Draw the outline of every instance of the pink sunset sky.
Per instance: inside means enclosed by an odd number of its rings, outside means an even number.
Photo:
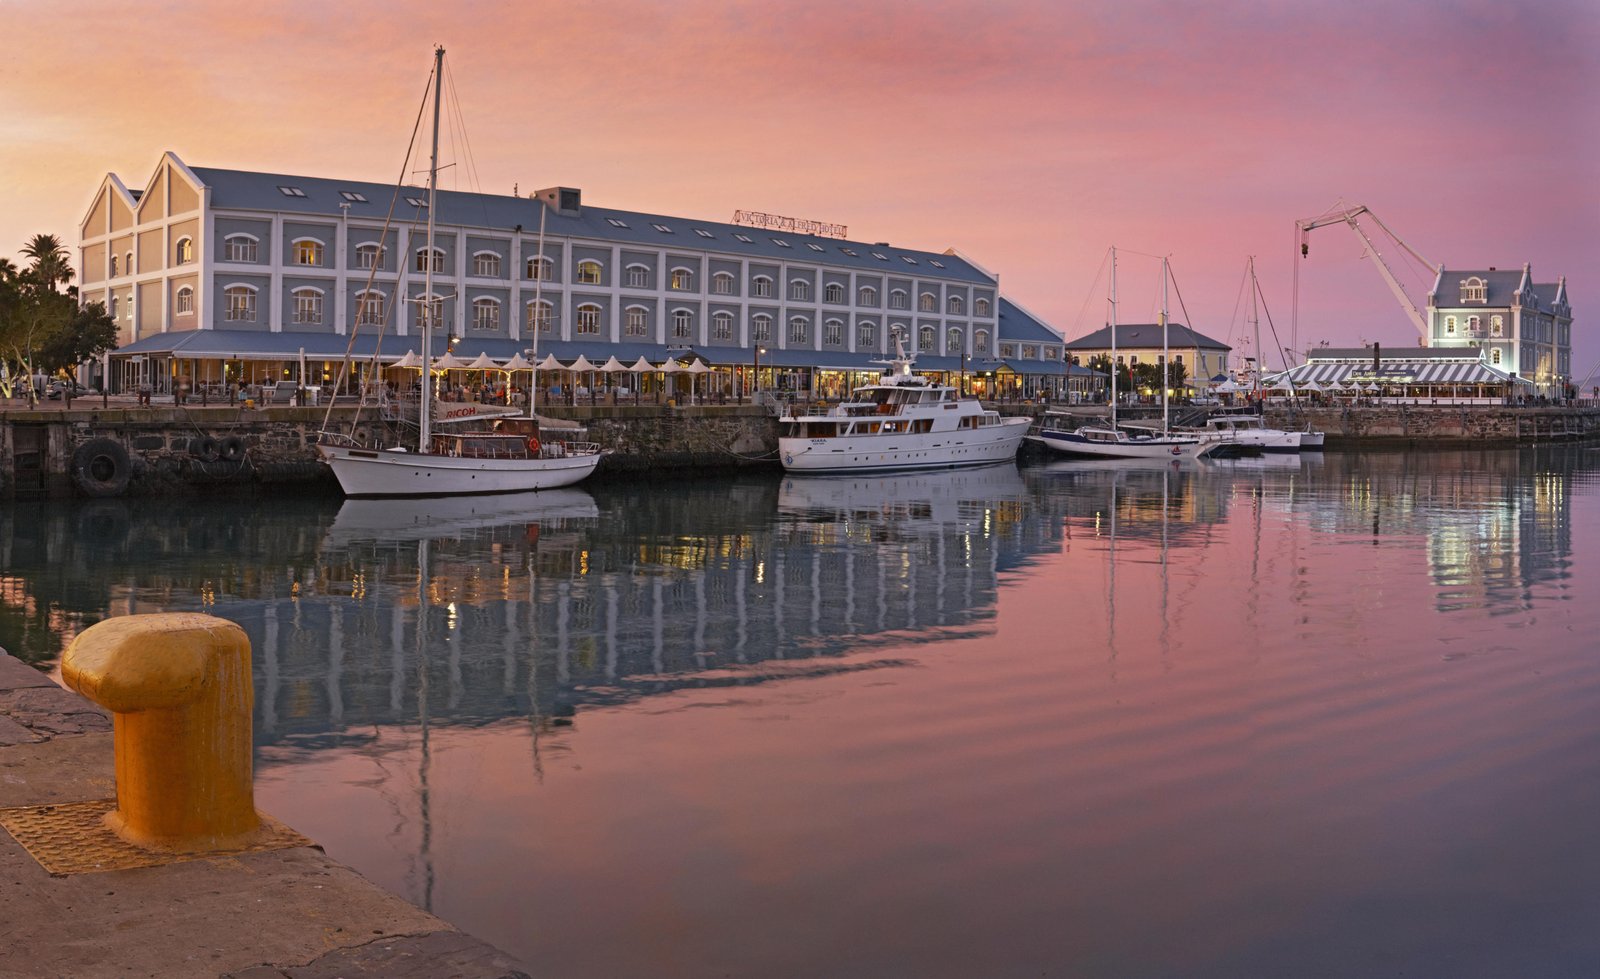
[[[1138,253],[1170,255],[1186,309],[1172,316],[1238,348],[1248,329],[1236,309],[1246,258],[1252,254],[1282,345],[1414,344],[1416,334],[1347,227],[1318,230],[1301,274],[1297,338],[1290,335],[1295,219],[1319,214],[1341,199],[1367,205],[1430,261],[1452,267],[1532,267],[1539,282],[1567,275],[1575,321],[1574,375],[1583,379],[1600,361],[1590,322],[1600,309],[1600,6],[1589,0],[1352,3],[1278,2],[739,2],[494,3],[342,2],[270,4],[0,0],[0,32],[10,43],[0,74],[0,254],[13,255],[32,233],[53,232],[75,245],[78,224],[108,170],[141,187],[165,149],[193,165],[391,182],[398,172],[436,42],[445,45],[477,176],[462,161],[441,185],[503,194],[559,184],[581,187],[588,203],[724,222],[740,207],[846,224],[852,238],[934,250],[954,247],[1000,277],[1004,293],[1073,339],[1105,320],[1105,250],[1121,247],[1122,321],[1154,319],[1158,264]],[[1419,306],[1429,283],[1418,273],[1406,279]]]

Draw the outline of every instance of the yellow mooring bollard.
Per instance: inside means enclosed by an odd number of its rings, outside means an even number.
[[[68,686],[113,712],[117,809],[106,817],[113,830],[126,841],[145,848],[193,852],[239,847],[261,825],[253,803],[251,740],[253,699],[249,640],[235,623],[196,612],[126,615],[98,623],[79,635],[62,657],[62,675]]]

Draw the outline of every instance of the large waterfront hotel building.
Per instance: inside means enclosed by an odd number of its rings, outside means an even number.
[[[419,347],[422,316],[437,316],[435,357],[452,337],[456,356],[506,359],[519,352],[626,362],[694,356],[713,367],[722,391],[748,391],[759,360],[761,384],[825,396],[861,379],[903,334],[920,370],[940,372],[986,394],[1063,392],[1069,371],[1060,335],[1000,294],[998,277],[959,254],[588,206],[576,188],[550,188],[527,197],[439,191],[432,248],[427,247],[428,200],[425,190],[343,180],[190,167],[169,151],[142,188],[131,189],[113,174],[106,176],[81,225],[82,299],[103,302],[119,326],[119,346],[103,366],[115,391],[149,376],[160,389],[181,376],[214,381],[288,378],[306,360],[314,383],[332,378],[347,349],[391,363]]]

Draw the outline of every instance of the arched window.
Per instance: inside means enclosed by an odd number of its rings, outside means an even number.
[[[114,254],[109,255],[109,277],[114,278],[119,275],[118,268],[118,257]]]
[[[931,292],[925,292],[919,295],[919,311],[928,312],[934,312],[938,309],[935,295]]]
[[[982,317],[989,317],[991,308],[990,301],[986,298],[980,297],[974,301],[974,315]]]
[[[763,275],[753,277],[751,293],[753,297],[760,298],[770,298],[773,293],[773,281],[771,277]]]
[[[809,301],[811,293],[811,285],[809,281],[802,279],[791,280],[789,291],[789,299],[795,301]]]
[[[768,314],[763,313],[754,315],[751,319],[752,342],[770,342],[773,318]]]
[[[252,286],[241,284],[232,284],[224,288],[225,312],[225,320],[230,321],[250,322],[255,321],[257,307],[256,303],[257,289]]]
[[[127,251],[124,256],[124,266],[125,274],[130,275],[135,274],[135,269],[133,251]]]
[[[582,284],[602,284],[602,265],[596,260],[585,260],[578,263],[577,268],[577,281]]]
[[[473,300],[473,329],[477,331],[497,331],[500,326],[500,302],[492,297],[479,297]]]
[[[526,325],[529,330],[539,333],[552,333],[554,325],[554,304],[549,300],[540,300],[526,303]]]
[[[672,269],[670,282],[672,290],[694,290],[694,271],[683,266]]]
[[[175,311],[177,315],[192,315],[194,311],[194,302],[195,290],[188,286],[183,286],[177,290],[175,298]]]
[[[728,341],[733,339],[733,325],[734,319],[732,313],[725,311],[718,311],[712,316],[713,338],[720,341]]]
[[[382,269],[385,255],[385,248],[377,242],[364,242],[357,245],[356,251],[357,267],[364,270]]]
[[[314,287],[305,286],[292,289],[293,308],[292,321],[297,324],[320,324],[323,320],[323,290]]]
[[[229,234],[225,239],[226,253],[226,260],[231,262],[254,263],[258,261],[258,240],[255,236],[243,233]],[[131,273],[131,257],[128,265]]]
[[[637,337],[647,335],[649,311],[645,306],[629,306],[625,311],[625,318],[624,331],[626,335]]]
[[[808,321],[805,317],[795,316],[789,322],[788,343],[793,344],[802,344],[808,342]]]
[[[586,303],[577,307],[576,332],[581,335],[596,335],[600,334],[601,307],[592,303]],[[598,270],[598,263],[591,263],[596,265]]]
[[[1473,276],[1461,282],[1461,302],[1486,302],[1486,281],[1479,277]]]
[[[416,311],[416,324],[419,329],[430,327],[437,329],[443,325],[443,298],[437,294],[424,294],[415,298],[414,303]]]
[[[693,315],[691,311],[684,309],[675,309],[672,314],[672,338],[677,339],[691,339],[693,334]]]
[[[845,289],[843,285],[835,282],[826,284],[824,298],[825,302],[832,304],[842,304],[845,300]]]
[[[954,315],[960,315],[965,313],[965,301],[963,297],[959,295],[950,295],[947,300],[947,314]]]
[[[445,253],[442,248],[435,247],[431,251],[426,247],[417,249],[415,267],[418,272],[428,272],[443,273]]]
[[[176,241],[174,258],[175,264],[188,264],[194,262],[194,245],[192,237],[185,236]]]
[[[114,293],[108,297],[108,316],[114,320],[118,318],[119,314],[119,300],[117,295]]]
[[[730,272],[722,271],[714,274],[712,281],[712,293],[720,295],[732,295],[734,288],[735,277]]]
[[[649,266],[636,263],[626,267],[626,285],[631,288],[647,288],[649,284]]]
[[[902,289],[893,289],[889,295],[889,308],[894,309],[907,309],[908,293]]]
[[[474,253],[473,258],[473,275],[480,277],[500,278],[502,273],[502,258],[500,254],[491,250],[481,250]]]
[[[293,243],[293,264],[304,266],[322,266],[323,262],[325,247],[323,242],[317,239],[308,237],[295,239]]]
[[[990,335],[988,330],[977,330],[974,334],[974,342],[973,347],[975,355],[987,355],[990,351]]]
[[[356,319],[358,325],[378,325],[382,323],[385,317],[385,295],[381,292],[374,290],[364,290],[356,293]]]
[[[876,349],[876,324],[871,321],[862,321],[858,326],[857,345],[858,349]]]
[[[958,355],[964,350],[964,336],[962,330],[958,328],[952,328],[947,330],[946,347],[946,353],[950,355]]]
[[[838,346],[843,344],[843,321],[836,318],[831,318],[825,321],[823,341],[825,345]]]
[[[919,328],[918,332],[917,349],[924,352],[933,352],[936,348],[936,335],[934,327],[925,325]]]
[[[546,256],[534,256],[527,259],[525,265],[525,277],[531,280],[551,280],[553,273],[553,260]]]
[[[861,286],[858,291],[858,305],[864,306],[875,307],[878,302],[878,293],[877,289],[871,286]]]

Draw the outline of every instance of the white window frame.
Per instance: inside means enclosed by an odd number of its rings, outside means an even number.
[[[426,293],[415,296],[413,302],[416,314],[415,319],[415,325],[419,330],[425,328],[430,319],[434,330],[442,329],[444,323],[444,298],[442,294],[436,293]]]
[[[805,344],[809,342],[809,320],[802,316],[792,316],[789,321],[788,342],[792,344]]]
[[[959,295],[949,295],[947,299],[946,309],[947,315],[965,315],[965,298]]]
[[[771,342],[773,317],[766,313],[758,313],[751,316],[751,338],[753,342]]]
[[[555,304],[550,300],[541,299],[539,300],[528,300],[525,305],[525,321],[527,328],[537,333],[552,333],[554,329],[555,317]]]
[[[985,355],[989,353],[990,349],[990,331],[981,329],[974,332],[973,336],[974,338],[973,350],[975,355]]]
[[[845,288],[841,283],[835,282],[825,283],[824,292],[824,302],[831,304],[843,304],[845,301]]]
[[[691,291],[695,289],[694,283],[695,273],[693,269],[679,266],[671,269],[670,288],[674,290],[685,291]]]
[[[712,276],[712,293],[719,295],[732,295],[736,278],[731,272],[719,271]]]
[[[195,288],[186,285],[180,287],[176,290],[174,303],[175,315],[193,315],[194,309]]]
[[[858,297],[857,304],[861,306],[876,307],[878,304],[878,291],[875,287],[868,285],[863,285],[858,290]]]
[[[426,245],[416,249],[415,271],[422,273],[428,273],[430,263],[434,274],[444,273],[445,250],[437,245],[432,248],[431,262],[429,256],[429,249]]]
[[[984,297],[979,297],[974,302],[974,315],[982,317],[989,317],[991,308],[990,300]]]
[[[364,270],[378,270],[382,272],[387,250],[384,245],[376,241],[364,241],[356,245],[357,268]]]
[[[604,273],[604,266],[599,260],[587,258],[578,262],[575,267],[577,283],[587,285],[599,285],[603,283]]]
[[[174,265],[192,264],[194,260],[194,240],[192,236],[185,235],[177,240],[174,247]]]
[[[226,260],[230,262],[256,264],[259,260],[259,238],[252,234],[237,232],[224,237]]]
[[[889,294],[889,301],[888,308],[904,310],[908,308],[908,292],[903,289],[892,289]]]
[[[721,341],[731,341],[733,337],[733,330],[734,318],[732,313],[724,310],[713,313],[712,326],[713,339]]]
[[[554,261],[547,255],[535,255],[527,258],[525,262],[525,278],[537,281],[549,281],[553,280]]]
[[[916,351],[932,353],[936,350],[937,336],[935,328],[930,325],[918,326]]]
[[[946,355],[958,355],[965,349],[965,337],[963,331],[958,327],[949,327],[946,332]]]
[[[292,240],[293,258],[292,264],[298,267],[325,267],[326,243],[320,239],[309,236],[302,236]],[[307,256],[314,260],[308,261],[303,259]]]
[[[672,317],[671,335],[674,340],[693,339],[694,328],[693,311],[682,308],[672,310]]]
[[[919,304],[918,311],[934,313],[938,311],[937,299],[934,293],[930,292],[924,292],[919,295]]]
[[[825,346],[841,346],[843,342],[843,336],[844,324],[842,320],[837,318],[828,318],[823,325],[823,342]]]
[[[789,300],[797,302],[811,302],[811,284],[809,280],[801,278],[790,279],[789,288]]]
[[[291,289],[291,297],[294,303],[291,322],[302,325],[309,324],[316,325],[324,322],[323,316],[324,290],[309,286],[299,286]]]
[[[863,321],[857,324],[857,348],[867,348],[876,349],[876,321]]]
[[[772,298],[773,277],[765,275],[757,275],[751,279],[751,297],[756,298]]]
[[[223,292],[225,309],[224,316],[226,322],[253,322],[257,321],[259,287],[244,283],[231,283],[224,286]]]
[[[379,290],[359,290],[355,295],[356,324],[362,326],[382,325],[385,315],[387,295]]]
[[[598,336],[601,331],[602,308],[598,304],[592,303],[582,303],[576,309],[575,335]]]
[[[626,284],[628,288],[644,289],[649,287],[649,267],[639,263],[634,263],[626,266]]]
[[[624,336],[641,337],[649,335],[649,309],[641,305],[632,305],[625,308],[624,313]]]
[[[473,314],[471,326],[473,330],[483,332],[498,331],[500,327],[500,319],[501,301],[494,297],[481,296],[473,298],[472,307]],[[485,323],[486,318],[489,322]]]
[[[499,252],[485,249],[473,252],[473,275],[484,278],[502,278],[503,259]]]

